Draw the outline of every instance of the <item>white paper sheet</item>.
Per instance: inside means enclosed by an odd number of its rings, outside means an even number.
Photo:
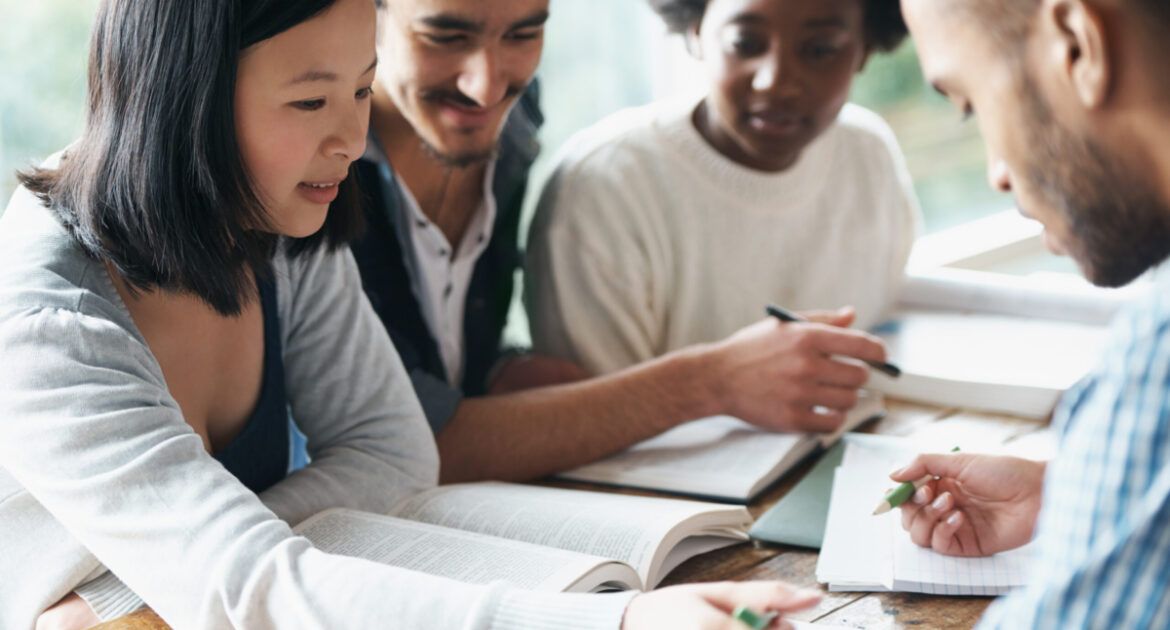
[[[913,455],[904,439],[875,436],[847,436],[845,456],[835,478],[824,543],[817,567],[817,581],[829,584],[830,591],[903,591],[950,595],[997,595],[1024,584],[1032,555],[1032,545],[986,558],[960,558],[947,556],[915,545],[900,524],[900,514],[897,510],[875,517],[871,512],[893,483],[888,478],[888,472],[910,460]]]

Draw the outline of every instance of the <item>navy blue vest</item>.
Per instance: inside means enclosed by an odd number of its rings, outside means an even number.
[[[288,410],[282,353],[281,332],[277,309],[276,287],[271,280],[259,279],[258,284],[264,323],[264,360],[261,395],[251,417],[239,435],[228,445],[213,455],[216,460],[253,492],[260,493],[284,478],[288,474],[289,434]]]
[[[485,394],[487,374],[502,355],[502,336],[514,289],[515,274],[522,261],[518,243],[521,209],[531,167],[540,149],[535,136],[543,119],[538,106],[538,86],[534,82],[515,106],[501,135],[493,188],[497,204],[497,214],[490,243],[475,266],[466,301],[464,321],[465,360],[464,378],[459,387],[466,396]],[[354,176],[361,192],[367,224],[366,234],[352,245],[367,296],[390,335],[408,371],[421,370],[444,382],[448,379],[438,346],[426,322],[417,288],[418,274],[408,225],[400,225],[404,200],[401,184],[389,166],[364,159],[354,164]]]

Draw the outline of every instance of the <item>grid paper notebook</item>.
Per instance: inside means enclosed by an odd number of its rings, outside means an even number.
[[[940,595],[999,595],[1024,584],[1032,553],[1032,545],[986,558],[960,558],[947,556],[914,545],[900,523],[900,513],[896,510],[880,516],[871,516],[872,509],[892,484],[888,479],[889,471],[911,459],[912,455],[903,440],[876,436],[847,436],[845,457],[836,472],[824,544],[816,570],[818,581],[829,585],[830,591],[885,591],[918,592]]]

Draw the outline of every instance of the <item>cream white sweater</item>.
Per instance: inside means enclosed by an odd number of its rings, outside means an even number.
[[[0,222],[0,629],[31,629],[39,612],[77,588],[101,615],[118,614],[145,602],[176,628],[550,628],[617,628],[630,595],[569,595],[522,592],[500,585],[474,586],[318,551],[288,527],[325,507],[346,507],[384,513],[398,501],[437,482],[437,450],[408,379],[387,334],[364,297],[356,265],[348,251],[274,260],[287,387],[293,413],[307,436],[314,462],[257,497],[205,452],[202,441],[184,421],[159,367],[101,264],[86,257],[55,220],[26,190],[18,191]]]
[[[761,173],[735,164],[711,148],[690,122],[696,102],[671,101],[623,111],[576,135],[560,153],[557,168],[545,188],[530,232],[526,273],[526,301],[536,351],[576,361],[595,373],[611,372],[692,344],[718,340],[764,317],[763,307],[770,301],[794,310],[857,307],[859,328],[878,323],[895,298],[920,220],[910,179],[892,132],[876,114],[855,106],[845,106],[837,122],[810,145],[793,168],[778,174]]]

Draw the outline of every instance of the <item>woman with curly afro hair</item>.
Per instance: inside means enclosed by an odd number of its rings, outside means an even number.
[[[784,391],[797,430],[815,430],[825,414],[846,411],[856,403],[856,384],[840,357],[845,327],[869,328],[882,320],[896,297],[920,219],[905,163],[891,130],[876,114],[846,103],[853,80],[871,55],[895,49],[907,35],[896,0],[648,0],[670,31],[680,34],[702,71],[696,74],[702,93],[620,112],[575,136],[561,153],[555,173],[543,193],[529,240],[527,300],[536,351],[575,360],[596,373],[610,372],[697,344],[754,339],[756,351],[791,368],[776,389]],[[789,324],[761,321],[764,304],[775,303],[815,316],[817,324]]]

